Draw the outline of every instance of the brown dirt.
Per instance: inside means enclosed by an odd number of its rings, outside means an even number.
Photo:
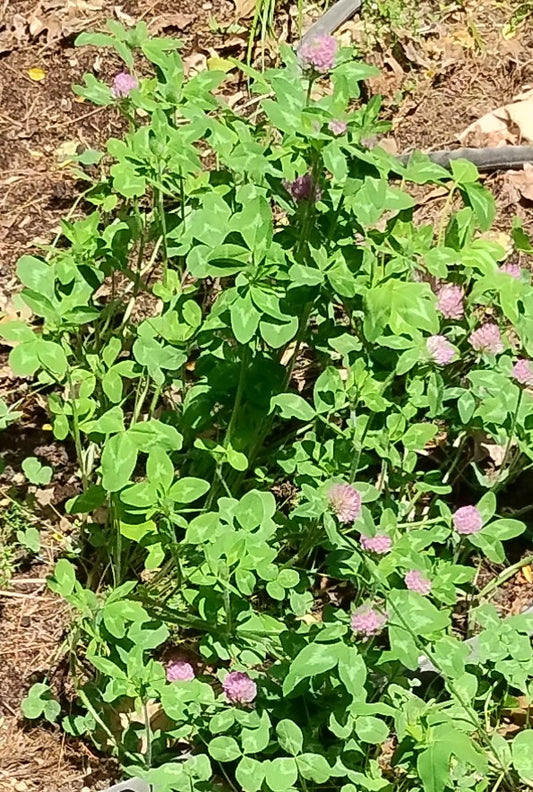
[[[20,254],[35,251],[35,242],[49,243],[57,231],[59,219],[69,212],[80,190],[60,161],[59,151],[67,144],[97,147],[123,128],[115,110],[95,108],[77,100],[70,87],[89,69],[108,80],[118,69],[117,61],[96,51],[73,48],[74,35],[82,29],[100,29],[106,17],[135,21],[142,19],[165,34],[182,38],[185,53],[210,54],[223,44],[224,38],[209,31],[209,16],[214,16],[218,22],[232,21],[234,5],[226,0],[127,0],[40,0],[0,0],[0,278],[0,310],[13,313],[14,265]],[[368,56],[384,70],[371,89],[384,94],[385,114],[393,121],[393,135],[398,151],[414,148],[433,149],[456,145],[456,134],[486,112],[504,104],[527,85],[533,84],[533,62],[530,57],[533,31],[526,22],[509,41],[501,35],[514,7],[494,2],[457,4],[447,11],[434,1],[420,10],[423,35],[373,28],[382,46],[376,45]],[[60,792],[102,789],[116,779],[116,767],[95,755],[87,744],[65,738],[56,727],[25,725],[19,715],[20,700],[33,682],[60,673],[61,642],[68,625],[68,610],[39,583],[22,583],[19,575],[11,587],[0,595],[0,792]],[[58,481],[66,498],[71,467],[41,431],[39,409],[26,384],[11,379],[3,354],[0,360],[0,393],[6,398],[15,391],[22,404],[26,428],[39,430],[27,440],[33,452],[59,469],[64,468]],[[527,204],[510,202],[502,175],[487,180],[499,203],[498,227],[507,230],[515,212],[533,229],[533,217]],[[508,613],[533,601],[533,586],[519,575],[504,585],[497,599]],[[58,550],[57,545],[48,552],[47,562],[27,571],[25,576],[44,579]],[[355,21],[341,34],[362,42],[368,21]],[[437,198],[426,206],[424,220],[436,221],[443,203]],[[43,81],[33,82],[27,71],[38,66],[46,71]],[[3,442],[18,443],[12,434],[4,433]]]

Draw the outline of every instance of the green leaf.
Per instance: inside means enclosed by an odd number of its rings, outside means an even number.
[[[147,421],[138,423],[127,430],[128,436],[138,450],[148,454],[153,448],[158,447],[167,451],[181,450],[183,441],[183,437],[175,428],[156,419],[151,419]]]
[[[95,433],[107,435],[120,432],[124,432],[124,417],[122,408],[116,405],[102,414],[98,419],[80,423],[81,430],[88,434]]]
[[[410,425],[410,426],[402,437],[402,441],[405,447],[410,450],[422,450],[436,435],[439,427],[432,423],[415,423]]]
[[[493,536],[501,541],[505,541],[520,535],[526,530],[526,526],[521,520],[506,518],[504,519],[499,519],[492,522],[485,528],[484,533],[485,536]]]
[[[497,501],[495,493],[491,491],[487,491],[478,502],[477,507],[481,515],[484,524],[490,520],[496,511]]]
[[[313,781],[318,784],[322,784],[329,780],[332,774],[330,765],[322,754],[310,753],[304,753],[296,758],[297,767],[302,777],[308,780]]]
[[[22,283],[30,289],[50,299],[54,298],[54,287],[55,279],[53,266],[33,256],[27,255],[23,255],[19,260],[17,264],[17,274]]]
[[[439,610],[426,598],[416,592],[408,590],[392,590],[388,597],[390,622],[404,628],[408,626],[415,635],[430,636],[449,627],[450,621],[449,613],[445,610]]]
[[[453,178],[456,183],[461,186],[477,182],[479,178],[479,173],[476,166],[468,160],[464,159],[455,159],[450,161],[450,168],[452,172]]]
[[[355,728],[356,733],[363,742],[376,745],[385,741],[389,733],[389,727],[381,720],[372,716],[361,716],[356,719]]]
[[[184,504],[190,503],[196,500],[206,493],[210,488],[210,483],[202,479],[191,477],[184,477],[176,482],[169,490],[169,497],[174,501]]]
[[[232,330],[237,341],[242,344],[247,344],[254,335],[257,329],[261,315],[254,306],[249,292],[243,297],[238,296],[232,303],[230,307],[230,317]]]
[[[237,742],[234,738],[227,736],[217,736],[210,741],[208,747],[209,753],[214,760],[221,762],[229,762],[235,760],[241,756],[241,750]]]
[[[9,364],[14,374],[21,377],[32,377],[40,367],[40,361],[37,353],[38,345],[38,340],[34,340],[18,344],[17,346],[12,349],[9,355]]]
[[[439,329],[439,321],[435,307],[435,298],[427,283],[406,283],[394,278],[390,279],[368,290],[365,295],[366,309],[364,324],[364,332],[367,339],[372,342],[382,335],[384,330],[388,326],[395,334],[418,338],[421,329],[431,333],[437,333]]]
[[[244,754],[259,753],[267,748],[270,738],[270,720],[267,713],[263,712],[258,726],[251,728],[243,728],[241,734],[241,743]]]
[[[105,501],[106,495],[104,488],[99,485],[92,485],[80,495],[67,501],[66,506],[67,513],[72,514],[88,513],[102,506]]]
[[[496,204],[494,196],[483,185],[476,183],[463,185],[462,193],[465,199],[465,202],[471,206],[479,226],[482,231],[490,230],[496,214]]]
[[[120,194],[126,198],[130,199],[143,196],[146,190],[146,181],[145,177],[137,173],[133,165],[125,160],[112,166],[110,170],[113,180],[113,188]]]
[[[525,730],[518,733],[512,741],[511,746],[512,759],[514,767],[522,780],[528,783],[533,783],[533,731],[529,730]]]
[[[301,680],[314,676],[329,670],[337,664],[339,657],[339,650],[338,645],[323,644],[313,643],[306,646],[300,651],[291,664],[289,672],[283,683],[283,692],[285,695],[292,691]]]
[[[276,725],[276,731],[280,747],[286,752],[294,756],[301,753],[303,745],[303,735],[301,730],[297,724],[288,719],[283,719]]]
[[[39,460],[35,457],[28,457],[22,461],[22,469],[25,475],[32,484],[39,485],[46,485],[50,483],[53,473],[52,467],[47,466],[43,466]]]
[[[289,393],[283,393],[276,396],[271,399],[271,409],[276,406],[280,408],[281,417],[286,419],[295,418],[308,422],[313,420],[315,416],[315,410],[303,398],[297,394]]]
[[[365,686],[367,671],[364,660],[355,646],[350,646],[343,644],[339,644],[337,649],[339,678],[344,685],[347,691],[354,700],[364,700],[366,696]]]
[[[261,789],[265,774],[265,764],[249,757],[243,757],[236,768],[235,777],[238,783],[244,792],[257,792]]]
[[[102,486],[109,492],[116,492],[128,484],[134,470],[137,461],[138,449],[131,436],[131,430],[112,436],[106,440],[101,458]]]
[[[266,764],[266,771],[265,778],[267,786],[274,792],[286,792],[296,783],[298,776],[298,770],[296,760],[290,756],[286,758],[276,758]]]
[[[36,683],[30,689],[26,697],[21,703],[21,709],[24,716],[29,719],[35,719],[42,716],[51,723],[55,722],[60,713],[61,708],[58,702],[54,699],[51,691],[48,685],[44,683]]]
[[[296,317],[291,317],[289,322],[280,322],[273,320],[265,320],[261,321],[259,326],[261,335],[265,342],[272,348],[277,349],[285,345],[296,336],[298,328],[298,321]]]
[[[76,582],[76,575],[73,565],[65,559],[60,559],[56,564],[53,575],[48,581],[48,588],[66,598],[73,592]]]
[[[448,785],[450,780],[450,760],[451,752],[450,747],[447,743],[443,744],[438,742],[434,742],[424,751],[418,756],[417,763],[417,770],[424,787],[424,792],[443,792]]]

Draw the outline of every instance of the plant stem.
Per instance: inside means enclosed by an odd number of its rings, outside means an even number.
[[[520,388],[518,395],[514,412],[512,417],[510,431],[506,445],[498,479],[494,488],[493,488],[495,492],[501,487],[505,480],[504,475],[506,466],[509,456],[512,443],[514,439],[516,425],[517,419],[521,404],[524,390]]]
[[[143,701],[143,707],[145,727],[146,739],[147,744],[146,749],[145,759],[147,767],[150,768],[152,764],[152,733],[151,729],[147,703],[146,701]]]
[[[492,580],[479,592],[478,597],[479,600],[487,596],[512,577],[524,567],[533,563],[533,553],[524,558],[502,571],[497,577]]]

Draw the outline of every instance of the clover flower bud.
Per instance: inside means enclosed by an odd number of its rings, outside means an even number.
[[[189,662],[181,660],[175,660],[169,662],[166,668],[166,677],[168,682],[183,681],[190,681],[195,678],[195,672],[193,666]]]
[[[406,573],[404,579],[406,585],[408,589],[419,593],[422,595],[428,595],[431,590],[431,581],[424,576],[420,571],[415,569],[416,570],[411,570]]]
[[[426,342],[426,347],[427,351],[434,362],[439,365],[447,365],[455,358],[455,349],[443,335],[433,335],[428,338]]]
[[[445,318],[452,319],[460,319],[464,316],[463,293],[461,287],[450,283],[446,283],[439,288],[437,295],[437,309]]]
[[[222,684],[223,691],[228,701],[233,704],[250,703],[254,701],[257,695],[257,685],[245,672],[234,671],[227,674]]]
[[[517,382],[522,385],[529,386],[533,385],[533,374],[532,361],[525,359],[518,359],[514,365],[512,371],[512,375]]]
[[[128,97],[131,91],[138,88],[138,80],[132,75],[126,72],[120,72],[115,77],[111,89],[112,93],[115,98],[124,98]]]
[[[483,526],[483,521],[480,513],[477,507],[470,505],[468,505],[457,509],[453,516],[453,525],[457,533],[464,535],[474,534],[479,532]]]
[[[500,330],[496,324],[490,323],[485,323],[473,332],[469,337],[469,341],[473,349],[478,352],[497,355],[503,352],[503,345]]]
[[[363,550],[373,552],[377,554],[385,554],[390,551],[392,544],[391,538],[385,534],[379,534],[373,537],[368,537],[364,535],[360,535],[360,544]]]
[[[333,67],[337,48],[337,42],[335,38],[329,35],[322,34],[314,37],[308,40],[304,40],[298,51],[298,55],[303,66],[321,73],[326,73]]]
[[[334,485],[328,490],[327,497],[332,510],[340,522],[347,523],[353,522],[359,517],[361,510],[361,497],[358,491],[352,485],[339,483]]]
[[[380,632],[386,623],[387,619],[386,615],[380,612],[367,603],[356,610],[352,615],[350,624],[353,632],[361,634],[365,636],[373,636]]]

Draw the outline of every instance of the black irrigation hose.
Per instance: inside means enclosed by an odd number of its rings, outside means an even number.
[[[533,163],[533,146],[503,146],[501,147],[463,148],[452,150],[440,150],[427,153],[431,161],[446,168],[449,168],[450,161],[461,158],[466,159],[475,164],[480,171],[485,172],[514,169],[520,168],[529,163]],[[320,35],[330,35],[355,14],[359,11],[362,5],[362,0],[337,0],[309,29],[302,38],[300,43]],[[407,164],[411,155],[407,153],[397,157],[402,164]]]
[[[519,168],[528,163],[533,163],[533,146],[510,146],[475,148],[461,148],[454,150],[440,150],[426,153],[432,162],[448,169],[451,161],[459,159],[466,159],[473,163],[481,171],[487,172],[492,171],[514,169]],[[404,165],[408,163],[411,154],[408,153],[398,156],[398,160]]]
[[[317,36],[330,35],[355,14],[361,8],[362,0],[337,0],[309,29],[303,36],[301,41],[311,40]]]

